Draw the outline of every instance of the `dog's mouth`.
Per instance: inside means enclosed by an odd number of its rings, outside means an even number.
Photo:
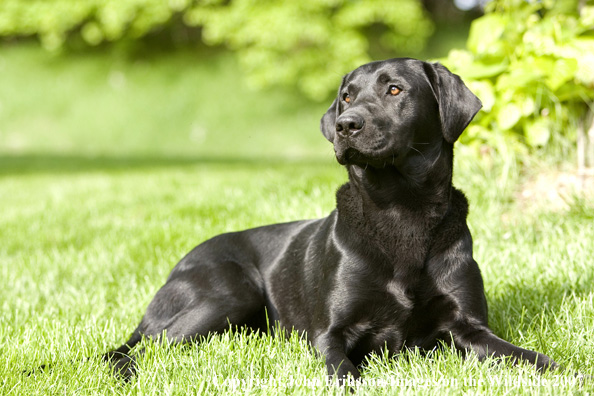
[[[384,168],[397,165],[399,161],[399,155],[395,152],[372,155],[365,154],[355,148],[349,147],[347,149],[340,152],[336,152],[337,161],[342,165],[357,165],[365,168],[369,167],[376,168]]]

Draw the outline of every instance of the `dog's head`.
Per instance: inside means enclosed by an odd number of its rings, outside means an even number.
[[[337,97],[321,120],[321,129],[325,137],[333,143],[337,159],[342,164],[357,164],[382,168],[388,164],[397,165],[404,160],[410,151],[444,141],[453,144],[481,107],[481,102],[464,84],[461,79],[439,64],[433,64],[411,59],[392,59],[365,64],[344,76]]]

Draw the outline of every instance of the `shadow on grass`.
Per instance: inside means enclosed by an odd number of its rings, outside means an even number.
[[[488,298],[489,310],[489,323],[495,334],[509,341],[521,339],[522,334],[529,334],[533,332],[542,332],[540,343],[532,348],[548,355],[565,367],[573,360],[573,370],[583,370],[589,366],[587,362],[588,353],[574,351],[567,348],[579,343],[579,337],[584,337],[581,330],[584,323],[591,323],[588,318],[573,318],[572,315],[583,315],[588,309],[583,310],[578,305],[587,304],[594,290],[594,276],[592,272],[584,274],[583,278],[574,283],[569,283],[561,279],[550,279],[538,284],[529,285],[525,284],[507,285],[506,290],[496,297]],[[576,340],[556,340],[561,336],[558,332],[563,328],[570,328],[565,332],[560,332],[566,336],[570,333],[576,332]],[[561,319],[566,323],[556,323]],[[523,346],[521,342],[515,341],[518,345]]]
[[[248,156],[240,157],[206,156],[194,157],[184,156],[140,155],[120,156],[116,155],[112,156],[107,155],[95,156],[47,154],[5,155],[0,155],[0,176],[47,173],[68,173],[102,171],[110,171],[176,167],[203,165],[258,167],[289,165],[331,165],[335,160],[330,158],[314,157],[294,157],[284,158],[280,156]]]

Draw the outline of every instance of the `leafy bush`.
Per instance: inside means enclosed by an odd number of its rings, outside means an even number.
[[[578,123],[588,111],[594,97],[594,6],[579,4],[579,0],[552,1],[500,0],[488,4],[484,16],[473,21],[465,50],[453,50],[442,62],[464,78],[468,85],[483,101],[483,110],[479,113],[463,138],[467,144],[481,146],[485,143],[502,149],[522,152],[529,148],[543,147],[550,143],[555,136],[561,136],[575,142]]]
[[[384,31],[380,38],[385,47],[408,51],[413,51],[421,49],[432,30],[431,24],[425,17],[419,0],[402,0],[397,2],[331,0],[285,1],[237,0],[230,6],[222,6],[223,1],[218,1],[212,6],[197,7],[187,14],[187,21],[204,27],[203,37],[207,43],[218,44],[224,43],[238,52],[241,62],[249,71],[252,82],[258,85],[267,85],[279,82],[296,81],[300,89],[311,97],[322,98],[337,88],[338,76],[363,63],[370,61],[368,36],[365,30],[379,26]]]
[[[33,0],[24,2],[20,0],[3,0],[0,4],[0,36],[19,36],[38,35],[45,48],[52,50],[62,47],[68,37],[73,34],[80,34],[88,44],[95,45],[105,41],[114,41],[126,37],[138,38],[144,35],[156,26],[163,25],[171,19],[174,13],[184,11],[190,4],[191,0],[173,0],[169,1],[155,0],[87,0],[83,1],[73,0]]]
[[[401,52],[414,52],[422,49],[428,36],[432,33],[432,24],[428,19],[419,0],[400,0],[396,3],[377,0],[304,0],[294,1],[272,0],[54,0],[1,0],[0,5],[0,36],[19,36],[38,35],[44,47],[53,50],[61,48],[69,37],[79,35],[90,45],[143,36],[155,29],[171,23],[180,23],[201,28],[204,41],[209,44],[224,44],[236,52],[252,83],[261,86],[280,83],[295,85],[310,97],[323,98],[336,87],[339,76],[356,66],[370,60],[369,49],[370,32],[377,36],[383,47],[397,49]]]

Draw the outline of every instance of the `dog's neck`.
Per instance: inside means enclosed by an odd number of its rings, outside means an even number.
[[[403,161],[394,166],[390,165],[383,168],[377,168],[359,165],[346,165],[349,176],[349,184],[355,189],[363,207],[375,212],[382,211],[388,211],[417,210],[426,211],[428,207],[443,207],[447,210],[452,182],[453,154],[453,146],[443,140],[440,144],[424,150],[411,150]]]
[[[337,191],[337,208],[340,221],[354,232],[392,257],[395,254],[404,255],[406,250],[417,254],[404,259],[408,262],[424,261],[424,247],[429,246],[432,238],[432,232],[443,219],[449,208],[452,186],[453,146],[445,141],[441,147],[420,151],[411,151],[406,159],[396,166],[389,166],[381,169],[356,165],[347,165],[349,181]],[[392,251],[398,246],[399,252]]]

